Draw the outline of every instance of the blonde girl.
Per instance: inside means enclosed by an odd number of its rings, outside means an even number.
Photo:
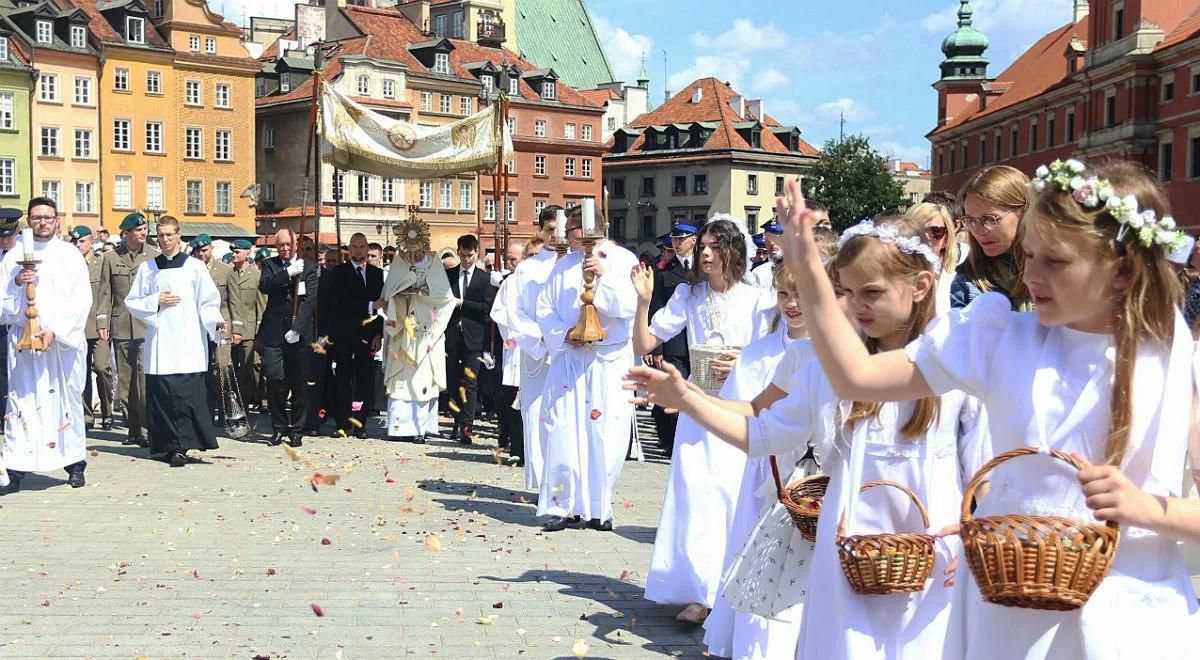
[[[1021,262],[1020,245],[1016,238],[1019,221],[1028,204],[1028,176],[1013,167],[1000,165],[985,168],[970,177],[959,191],[958,198],[964,213],[956,223],[969,234],[968,260],[959,268],[951,293],[953,307],[963,307],[984,293],[995,291],[1008,297],[1014,310],[1029,311],[1032,306],[1020,277],[1019,268]]]
[[[939,257],[943,265],[938,275],[937,285],[935,297],[937,314],[943,314],[951,308],[950,290],[955,278],[959,260],[958,242],[954,232],[955,223],[948,208],[940,204],[925,202],[910,207],[905,213],[905,217],[914,221],[923,228],[924,239]]]

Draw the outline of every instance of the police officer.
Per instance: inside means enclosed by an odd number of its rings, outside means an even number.
[[[147,244],[148,227],[144,215],[135,212],[127,215],[120,223],[123,244],[103,255],[96,320],[99,340],[112,342],[117,357],[120,400],[129,434],[122,444],[149,447],[146,425],[145,377],[142,348],[146,333],[145,325],[137,320],[126,310],[124,301],[140,263],[159,256],[159,250]]]
[[[230,272],[228,276],[228,300],[229,324],[231,336],[232,361],[243,400],[252,411],[261,410],[259,403],[261,399],[255,369],[256,354],[254,350],[254,342],[267,298],[258,290],[261,271],[252,265],[250,259],[252,244],[247,239],[237,239],[232,244]]]
[[[102,256],[92,251],[94,236],[90,228],[85,225],[79,225],[70,231],[71,242],[81,251],[88,268],[93,304],[85,325],[85,334],[88,350],[87,359],[88,371],[83,393],[83,401],[85,422],[88,427],[108,430],[112,428],[112,370],[110,362],[111,352],[108,342],[100,341],[96,320],[99,303],[99,291],[101,280]],[[95,374],[95,385],[100,404],[100,420],[96,419],[94,403],[92,374]]]
[[[689,273],[694,267],[694,251],[698,228],[686,219],[678,219],[674,222],[670,235],[671,245],[674,256],[655,271],[653,292],[649,312],[651,317],[668,302],[678,285],[689,281]],[[690,374],[690,366],[687,334],[686,330],[656,348],[650,361],[655,362],[659,359],[676,367],[685,378]],[[672,455],[678,413],[669,414],[662,407],[654,406],[650,415],[654,421],[660,446],[668,456]]]
[[[11,208],[0,208],[0,259],[16,245],[20,219],[24,213],[19,209]],[[8,370],[7,366],[9,326],[0,324],[0,393],[8,393]],[[7,396],[0,396],[0,417],[7,414]]]

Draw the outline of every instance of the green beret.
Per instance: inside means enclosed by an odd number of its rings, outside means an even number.
[[[255,254],[255,260],[261,260],[265,259],[270,258],[271,254],[270,249],[266,247],[261,247]]]
[[[206,247],[212,245],[212,240],[210,236],[204,233],[201,233],[194,238],[190,243],[190,245],[193,249]]]
[[[238,249],[249,250],[253,248],[252,244],[249,240],[242,238],[243,239],[238,239],[232,242],[231,247],[234,249]]]
[[[228,252],[223,255],[221,259],[224,263],[231,263],[233,258],[232,252]]]
[[[92,230],[85,225],[79,225],[71,230],[70,234],[72,242],[76,241],[83,237],[88,236],[92,234]]]
[[[121,231],[126,231],[131,230],[148,223],[142,214],[134,212],[125,216],[119,226]]]

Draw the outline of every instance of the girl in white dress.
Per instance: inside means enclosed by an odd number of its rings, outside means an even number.
[[[1139,166],[1119,162],[1091,168],[1075,160],[1040,168],[1031,185],[1031,201],[1021,220],[1022,278],[1036,305],[1036,314],[1014,313],[1004,297],[989,294],[939,320],[906,349],[870,355],[838,312],[833,289],[820,264],[798,187],[788,186],[789,201],[776,204],[785,221],[785,257],[797,278],[814,348],[838,396],[867,401],[911,400],[958,388],[983,399],[995,454],[1030,445],[1075,453],[1106,469],[1074,473],[1047,459],[1027,458],[1005,463],[990,474],[991,493],[980,500],[978,514],[1054,514],[1084,520],[1092,518],[1078,480],[1088,482],[1087,496],[1102,514],[1146,527],[1123,526],[1113,566],[1083,608],[1066,612],[1037,611],[987,604],[969,587],[966,658],[1189,658],[1196,653],[1197,605],[1177,544],[1154,530],[1172,531],[1158,516],[1130,515],[1125,501],[1138,498],[1129,485],[1166,501],[1180,496],[1193,398],[1194,345],[1177,307],[1181,292],[1164,254],[1183,238],[1168,218],[1164,195]],[[1127,484],[1113,477],[1119,470]]]
[[[858,595],[851,590],[838,562],[838,521],[846,517],[846,533],[918,532],[933,533],[957,521],[963,483],[977,463],[981,442],[976,426],[978,407],[959,391],[899,405],[841,401],[815,361],[795,375],[787,385],[788,396],[753,419],[740,419],[709,406],[696,407],[697,398],[671,382],[671,375],[634,370],[630,379],[660,405],[680,408],[717,435],[754,456],[776,454],[811,443],[824,472],[830,477],[820,516],[795,657],[804,658],[897,658],[919,660],[962,657],[961,590],[935,577],[922,592],[885,595]],[[920,238],[920,225],[901,217],[878,222],[867,221],[846,231],[834,265],[851,314],[862,329],[867,347],[874,352],[904,347],[934,317],[934,286],[941,262]],[[880,478],[907,485],[928,507],[929,526],[924,525],[916,506],[899,490],[880,488],[858,495],[860,485]],[[794,546],[780,548],[779,562],[804,562]],[[940,547],[937,568],[947,568],[957,547]],[[775,586],[781,590],[797,589],[790,583]]]
[[[687,605],[676,619],[689,623],[700,624],[714,603],[725,552],[725,534],[730,526],[746,456],[705,433],[685,415],[680,415],[664,502],[647,581],[646,598],[660,603]],[[632,273],[639,299],[633,334],[635,354],[645,355],[686,328],[691,343],[743,347],[755,339],[750,321],[761,291],[746,281],[747,238],[744,228],[731,219],[712,219],[702,228],[692,262],[691,282],[679,285],[666,305],[650,320],[647,316],[653,287],[652,272],[643,266]]]
[[[954,221],[948,208],[939,204],[924,202],[912,206],[903,214],[908,218],[920,224],[923,228],[923,237],[940,259],[942,266],[938,274],[935,301],[937,315],[943,314],[951,309],[951,289],[959,262],[959,245],[953,232]]]

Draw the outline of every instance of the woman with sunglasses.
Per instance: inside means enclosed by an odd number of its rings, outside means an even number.
[[[990,291],[1001,293],[1008,298],[1015,311],[1030,311],[1034,308],[1031,298],[1020,278],[1021,250],[1016,240],[1018,225],[1027,203],[1028,176],[1011,166],[992,166],[976,172],[961,188],[958,196],[965,213],[957,221],[969,234],[969,255],[958,271],[950,289],[951,306],[955,308],[965,307],[978,296]]]
[[[954,224],[950,209],[940,204],[924,202],[912,206],[903,215],[923,228],[924,239],[941,261],[935,297],[935,311],[939,316],[951,309],[951,289],[959,262],[959,247],[957,239],[951,231]]]

